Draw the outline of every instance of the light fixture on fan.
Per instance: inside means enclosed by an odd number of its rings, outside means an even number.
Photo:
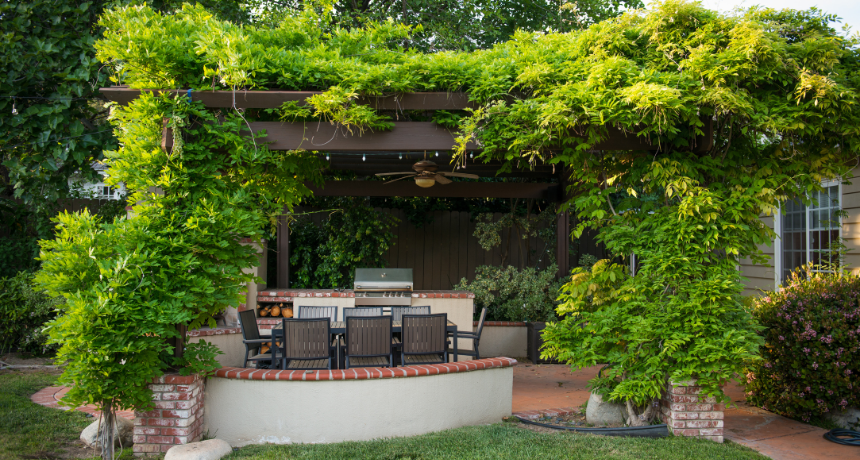
[[[413,165],[414,172],[401,172],[379,173],[375,176],[404,175],[403,177],[386,182],[391,183],[404,179],[414,178],[416,185],[423,188],[428,188],[432,186],[437,182],[444,185],[453,182],[446,177],[458,177],[474,179],[478,179],[478,175],[452,172],[437,171],[437,166],[434,162],[427,160],[422,160]]]

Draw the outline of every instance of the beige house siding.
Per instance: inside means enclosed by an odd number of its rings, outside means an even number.
[[[849,215],[843,219],[842,236],[849,251],[845,261],[854,273],[860,273],[860,166],[852,171],[853,178],[849,178],[851,184],[842,183],[842,194],[841,207]],[[743,259],[739,265],[742,276],[746,277],[744,295],[759,295],[764,291],[771,291],[776,288],[774,251],[778,244],[759,246],[770,259],[769,266],[753,264],[749,259]],[[762,220],[769,228],[774,228],[775,216],[762,216]]]

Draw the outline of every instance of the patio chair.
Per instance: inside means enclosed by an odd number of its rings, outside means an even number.
[[[341,343],[344,359],[344,368],[357,367],[391,367],[393,362],[392,341],[392,316],[361,317],[353,316],[346,318],[346,331]]]
[[[330,331],[330,318],[300,319],[292,319],[282,318],[282,327],[284,334],[283,345],[280,350],[281,369],[298,370],[312,370],[331,369],[332,355],[336,355],[336,342],[332,342]]]
[[[398,322],[402,321],[402,317],[404,314],[417,315],[428,315],[431,313],[430,306],[391,306],[391,314],[394,322]]]
[[[299,306],[298,311],[297,318],[302,319],[325,318],[329,318],[331,323],[337,321],[337,314],[338,308],[335,306]]]
[[[344,322],[349,317],[362,317],[379,316],[383,316],[383,309],[380,305],[380,307],[363,307],[343,308],[342,313]]]
[[[473,350],[465,349],[457,349],[456,352],[460,355],[473,356],[475,360],[480,359],[479,348],[479,343],[487,311],[486,307],[482,309],[476,332],[458,331],[451,335],[456,335],[457,339],[469,339],[473,340]],[[448,352],[451,353],[455,351],[449,347]]]
[[[271,349],[271,337],[267,338],[261,338],[256,320],[256,314],[254,310],[246,310],[238,313],[243,337],[243,342],[246,347],[243,367],[247,367],[248,361],[255,361],[258,365],[266,360],[270,366],[272,363],[272,353],[260,353],[263,344],[269,344]]]
[[[447,323],[447,313],[426,315],[402,315],[402,333],[401,362],[403,366],[423,364],[439,364],[448,362],[447,339],[446,329]]]

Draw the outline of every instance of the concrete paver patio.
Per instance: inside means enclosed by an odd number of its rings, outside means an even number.
[[[724,434],[725,438],[756,450],[776,460],[811,460],[860,459],[860,448],[840,445],[823,439],[823,435],[827,430],[792,420],[746,404],[742,388],[734,384],[725,390],[737,405],[726,410]],[[592,367],[573,372],[565,365],[548,365],[518,364],[514,369],[513,398],[512,409],[515,414],[526,416],[544,413],[554,414],[562,410],[576,409],[587,401],[590,393],[587,388],[587,382],[596,375],[601,366]]]

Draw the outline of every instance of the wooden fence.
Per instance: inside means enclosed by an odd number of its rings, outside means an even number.
[[[550,261],[550,256],[555,254],[554,239],[549,247],[540,238],[532,237],[522,241],[522,248],[514,230],[510,238],[506,232],[502,232],[502,245],[489,251],[483,249],[474,234],[477,223],[471,220],[469,212],[437,211],[431,213],[431,222],[418,226],[411,224],[400,209],[376,209],[397,218],[399,222],[391,230],[395,237],[392,245],[385,257],[388,267],[413,269],[414,290],[449,290],[463,278],[473,281],[476,267],[483,265],[501,266],[503,254],[507,249],[507,257],[504,264],[520,268],[529,265],[545,268]],[[602,247],[595,242],[592,236],[587,234],[575,243],[578,249],[573,257],[586,253],[603,257]],[[329,214],[315,213],[308,217],[318,226],[322,226]],[[503,213],[494,213],[493,217],[494,223],[503,217]],[[554,229],[555,223],[554,219],[547,225]],[[576,265],[577,260],[571,259],[572,265]],[[531,253],[530,265],[528,251]]]

